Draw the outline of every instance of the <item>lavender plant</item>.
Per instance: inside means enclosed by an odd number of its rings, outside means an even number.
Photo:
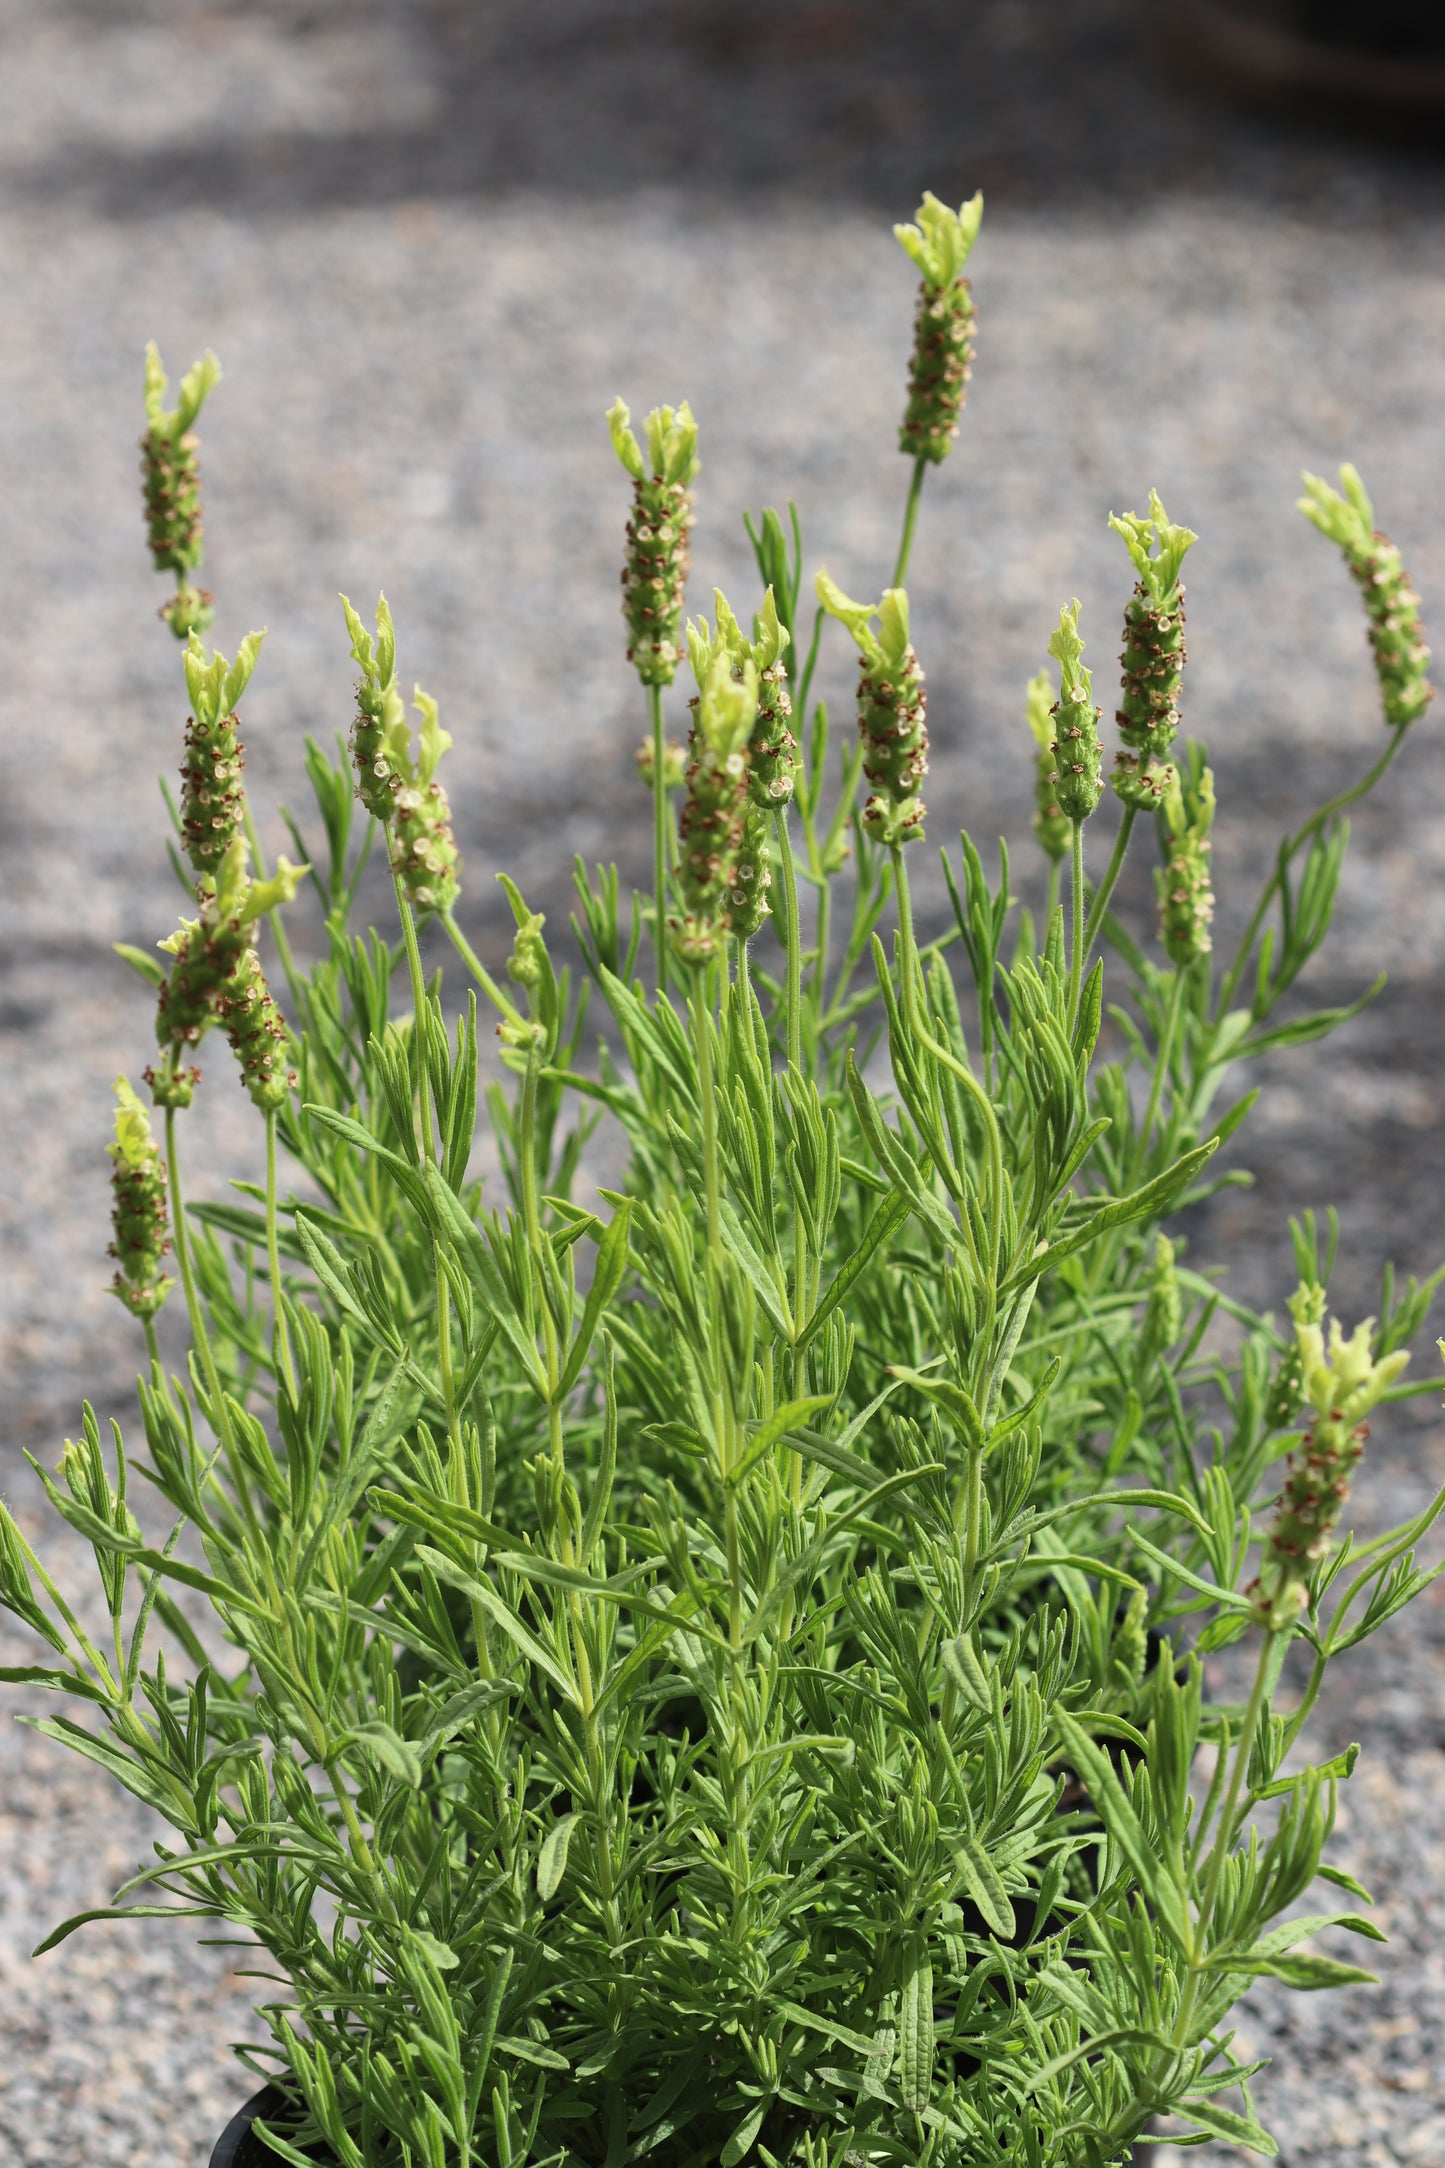
[[[1074,603],[1026,700],[1048,897],[1036,921],[964,838],[943,860],[955,927],[919,943],[904,855],[924,835],[925,691],[903,584],[926,472],[953,442],[973,314],[961,273],[980,221],[929,200],[901,238],[925,277],[904,445],[915,457],[894,584],[867,607],[822,573],[806,642],[801,522],[749,521],[760,581],[751,632],[719,595],[713,621],[681,626],[695,431],[685,407],[651,416],[645,457],[619,404],[609,420],[635,492],[624,585],[630,657],[649,694],[655,886],[626,908],[617,868],[577,869],[579,969],[558,969],[542,916],[506,881],[517,930],[503,975],[470,945],[440,763],[449,741],[426,695],[414,753],[384,598],[372,631],[344,604],[358,681],[350,761],[306,742],[318,838],[266,875],[246,801],[235,718],[260,635],[230,663],[201,649],[193,604],[173,609],[191,702],[177,830],[198,915],[135,966],[157,987],[164,1150],[122,1083],[115,1156],[117,1291],[146,1327],[139,1467],[172,1516],[157,1540],[129,1504],[130,1451],[91,1411],[41,1485],[96,1555],[103,1633],[0,1510],[0,1600],[38,1636],[40,1661],[10,1674],[76,1703],[38,1728],[111,1771],[169,1830],[101,1918],[178,1915],[221,1923],[269,1961],[259,2158],[357,2168],[783,2168],[898,2161],[948,2168],[1098,2168],[1121,2161],[1158,2112],[1267,2156],[1228,2013],[1261,1973],[1314,1989],[1370,1977],[1307,1946],[1325,1926],[1379,1938],[1362,1912],[1295,1910],[1318,1879],[1368,1902],[1325,1852],[1352,1758],[1298,1754],[1327,1663],[1388,1622],[1437,1573],[1415,1555],[1445,1501],[1367,1543],[1339,1533],[1367,1416],[1420,1389],[1400,1377],[1438,1278],[1397,1289],[1348,1338],[1326,1315],[1333,1244],[1299,1221],[1289,1327],[1248,1309],[1190,1260],[1177,1217],[1208,1194],[1257,1094],[1222,1105],[1239,1061],[1325,1036],[1354,1010],[1281,1011],[1328,930],[1347,841],[1343,812],[1397,757],[1428,696],[1416,604],[1355,478],[1306,502],[1364,586],[1389,740],[1362,778],[1284,838],[1235,954],[1222,967],[1210,940],[1213,782],[1200,746],[1177,750],[1186,531],[1152,510],[1117,520],[1137,576],[1125,613],[1117,840],[1092,894],[1083,861],[1106,758]],[[187,1209],[180,1182],[197,1047],[219,1022],[267,1129],[266,1189]],[[194,417],[213,365],[166,416],[149,371],[148,516],[173,570],[195,569]],[[860,651],[858,734],[836,765],[812,674],[829,619]],[[1157,955],[1110,908],[1139,811],[1157,811]],[[495,1015],[506,1082],[483,1093],[503,1170],[495,1196],[470,1171],[479,1117],[478,996]],[[391,868],[400,939],[351,931],[359,873],[378,834]],[[189,1360],[168,1375],[153,1333],[168,1226],[190,1329]],[[580,1195],[580,1153],[599,1120],[621,1131],[630,1165],[618,1189]],[[1248,1639],[1256,1658],[1245,1704],[1204,1699],[1203,1660]],[[670,755],[663,704],[686,645],[698,685],[686,762]],[[320,910],[303,963],[279,920],[306,880]],[[422,956],[445,939],[471,983],[463,1005]],[[271,925],[292,1021],[266,988],[258,941]],[[1123,1054],[1101,1060],[1105,944]],[[1277,1692],[1291,1644],[1314,1660],[1293,1708]],[[588,1033],[588,993],[607,1011],[609,1044]]]

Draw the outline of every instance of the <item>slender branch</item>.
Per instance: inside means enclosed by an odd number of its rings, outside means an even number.
[[[786,1040],[788,1065],[801,1073],[801,970],[802,948],[797,879],[786,810],[779,806],[775,818],[781,860],[788,927],[786,967]]]
[[[1090,898],[1083,934],[1083,969],[1087,967],[1094,940],[1102,927],[1104,917],[1124,863],[1137,811],[1134,806],[1126,806],[1117,833],[1112,853],[1103,880]]]
[[[925,455],[920,454],[915,458],[906,505],[898,553],[891,583],[892,587],[901,587],[905,581],[913,543],[922,489],[928,463]]]
[[[669,826],[669,813],[665,780],[665,745],[661,686],[650,683],[647,688],[653,751],[654,844],[654,935],[658,992],[665,992],[667,985],[667,893]]]
[[[1071,1031],[1077,1016],[1080,996],[1085,938],[1083,848],[1083,820],[1076,818],[1072,825],[1071,879],[1072,934],[1070,968],[1068,1017]]]
[[[272,1295],[274,1328],[282,1375],[293,1407],[299,1404],[299,1393],[293,1359],[280,1270],[276,1206],[276,1113],[271,1109],[266,1116],[266,1228],[268,1263]]]

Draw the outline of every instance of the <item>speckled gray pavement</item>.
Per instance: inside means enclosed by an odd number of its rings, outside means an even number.
[[[990,200],[976,265],[980,352],[961,448],[927,492],[912,590],[933,695],[932,833],[1023,834],[1029,784],[1020,695],[1062,601],[1078,593],[1094,665],[1111,672],[1124,563],[1104,517],[1157,487],[1205,537],[1192,561],[1188,724],[1208,738],[1221,785],[1216,870],[1226,928],[1264,866],[1279,822],[1358,770],[1379,734],[1353,592],[1292,509],[1299,469],[1356,457],[1405,549],[1444,646],[1445,169],[1417,153],[1238,113],[1159,75],[1133,8],[1052,0],[778,0],[334,1],[0,0],[0,705],[0,1032],[0,1478],[29,1526],[38,1492],[19,1449],[55,1456],[83,1391],[127,1420],[135,1341],[105,1293],[107,1086],[146,1059],[150,1004],[107,945],[155,940],[175,915],[155,772],[174,769],[185,700],[140,538],[134,461],[142,342],[155,335],[173,366],[213,344],[228,373],[203,430],[217,639],[273,628],[246,715],[252,788],[274,846],[278,801],[299,802],[300,737],[346,727],[350,676],[334,594],[389,591],[404,670],[441,697],[475,938],[501,947],[491,872],[504,861],[559,922],[572,850],[644,872],[646,818],[630,766],[640,722],[615,606],[624,491],[600,418],[610,399],[692,398],[704,435],[693,595],[748,582],[739,507],[800,499],[811,552],[859,592],[886,576],[906,474],[893,448],[913,281],[888,232],[925,187]],[[59,1916],[106,1899],[154,1834],[94,1771],[9,1723],[0,1732],[0,2162],[7,2168],[194,2168],[248,2082],[226,2046],[249,2027],[245,1958],[174,1933],[97,1927],[32,1965],[27,1952]],[[1422,1272],[1445,1250],[1445,770],[1439,717],[1357,823],[1336,941],[1310,985],[1335,1000],[1384,967],[1390,989],[1330,1050],[1280,1057],[1249,1149],[1257,1186],[1227,1193],[1193,1239],[1253,1297],[1288,1292],[1287,1213],[1336,1199],[1344,1216],[1343,1307],[1369,1307],[1383,1257]],[[1243,2029],[1274,2062],[1257,2095],[1291,2168],[1378,2168],[1445,2159],[1445,1609],[1431,1599],[1337,1675],[1323,1730],[1366,1743],[1340,1844],[1391,1931],[1378,1991],[1250,1998]],[[1376,1427],[1362,1510],[1393,1518],[1445,1477],[1445,1447],[1433,1398]],[[255,1167],[247,1105],[217,1060],[196,1123],[217,1176]]]

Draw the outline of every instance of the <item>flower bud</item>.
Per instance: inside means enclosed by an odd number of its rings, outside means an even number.
[[[394,789],[391,834],[391,864],[417,911],[449,911],[459,894],[459,854],[452,829],[448,796],[434,773],[442,754],[452,745],[451,735],[439,727],[437,703],[417,686],[414,701],[422,718],[417,759],[410,757],[410,732],[406,733],[405,750],[392,740],[391,756],[399,781]]]
[[[351,739],[359,800],[387,829],[390,863],[414,908],[421,912],[450,910],[458,895],[460,859],[451,824],[449,800],[435,774],[441,758],[454,741],[440,726],[436,702],[419,687],[414,689],[414,704],[422,718],[415,756],[404,704],[396,683],[394,625],[384,595],[378,599],[375,640],[345,596],[341,598],[355,658],[363,674],[357,688],[357,712]]]
[[[694,662],[705,661],[689,748],[692,755],[680,821],[678,881],[684,907],[682,918],[669,921],[678,955],[689,964],[702,964],[713,956],[732,927],[733,894],[738,890],[739,854],[744,843],[749,799],[746,749],[758,706],[758,671],[750,656],[736,678],[726,646],[711,649],[704,638],[694,640]]]
[[[1295,1317],[1304,1401],[1312,1413],[1309,1428],[1288,1461],[1285,1480],[1266,1541],[1253,1609],[1256,1621],[1274,1632],[1291,1626],[1308,1607],[1308,1577],[1315,1565],[1326,1557],[1349,1494],[1351,1474],[1369,1434],[1364,1418],[1407,1365],[1408,1353],[1400,1349],[1377,1360],[1372,1355],[1374,1319],[1364,1321],[1347,1342],[1337,1320],[1331,1320],[1327,1345],[1322,1324],[1322,1307],[1310,1299],[1319,1291],[1301,1289],[1290,1305]]]
[[[1208,930],[1215,910],[1208,862],[1212,847],[1209,837],[1215,810],[1212,770],[1205,766],[1196,785],[1191,784],[1188,804],[1177,772],[1165,800],[1163,819],[1167,835],[1167,863],[1155,873],[1161,941],[1174,967],[1182,968],[1210,952],[1213,943]]]
[[[758,708],[747,750],[749,797],[753,808],[766,815],[793,797],[799,766],[796,740],[789,726],[792,710],[783,655],[791,637],[778,616],[773,588],[767,587],[750,641],[721,591],[715,589],[716,631],[711,633],[705,620],[688,628],[688,645],[700,683],[715,652],[727,654],[734,677],[740,679],[745,665],[751,661],[758,674]]]
[[[1373,506],[1356,469],[1348,463],[1340,468],[1343,496],[1318,477],[1305,473],[1306,494],[1297,505],[1318,529],[1341,547],[1351,572],[1360,587],[1369,623],[1368,630],[1386,725],[1399,727],[1418,719],[1435,695],[1435,688],[1425,677],[1431,654],[1420,633],[1418,598],[1395,543],[1375,527]]]
[[[1112,786],[1125,804],[1142,811],[1156,809],[1168,795],[1172,766],[1164,759],[1179,727],[1178,699],[1186,653],[1184,635],[1184,590],[1179,575],[1185,554],[1198,537],[1189,529],[1171,524],[1157,492],[1151,491],[1149,516],[1111,514],[1110,525],[1123,537],[1138,577],[1124,616],[1123,681],[1120,706],[1115,715],[1125,747],[1117,754]]]
[[[174,1280],[162,1275],[162,1262],[169,1247],[165,1165],[152,1134],[147,1111],[124,1076],[115,1079],[115,1141],[106,1148],[113,1160],[112,1242],[108,1252],[118,1262],[111,1289],[137,1319],[151,1318],[159,1311]]]
[[[1035,809],[1032,819],[1034,833],[1046,855],[1052,859],[1061,859],[1070,849],[1070,823],[1060,810],[1057,800],[1051,699],[1052,686],[1048,672],[1042,671],[1029,681],[1026,697],[1028,722],[1037,747],[1035,758]]]
[[[753,938],[770,915],[768,895],[772,880],[772,870],[769,862],[767,816],[749,801],[728,897],[730,931],[741,943]]]
[[[907,404],[899,438],[901,452],[939,464],[951,450],[970,375],[976,317],[969,282],[961,275],[979,230],[984,205],[981,192],[955,212],[926,191],[914,225],[896,225],[893,232],[921,274]]]
[[[287,1027],[268,985],[255,946],[247,944],[216,996],[215,1008],[242,1071],[242,1081],[254,1104],[265,1113],[279,1108],[298,1083],[297,1073],[285,1058]]]
[[[628,409],[619,397],[606,415],[615,451],[634,483],[634,512],[626,531],[626,556],[622,573],[623,609],[629,636],[627,654],[644,686],[672,683],[680,658],[679,642],[693,513],[689,486],[697,471],[697,426],[686,403],[675,409],[665,406],[651,410],[645,425],[648,444],[646,460],[631,428]]]
[[[158,1104],[188,1105],[197,1071],[188,1080],[174,1065],[175,1050],[198,1043],[213,1021],[223,1021],[253,1101],[265,1111],[277,1106],[296,1081],[295,1072],[281,1067],[277,1049],[285,1042],[285,1026],[265,981],[251,928],[278,903],[292,900],[305,869],[280,858],[276,873],[266,881],[251,881],[247,871],[248,845],[239,837],[228,849],[215,877],[202,891],[200,917],[183,923],[160,947],[176,959],[159,995],[156,1039],[172,1060],[160,1078],[146,1072]]]
[[[1055,722],[1051,749],[1054,756],[1054,786],[1059,812],[1072,823],[1086,818],[1093,812],[1103,788],[1100,778],[1101,758],[1097,727],[1101,711],[1093,704],[1090,672],[1080,664],[1084,645],[1077,630],[1079,606],[1077,599],[1062,611],[1059,626],[1049,641],[1048,652],[1060,663],[1060,694],[1050,712]]]
[[[825,610],[847,627],[862,653],[858,695],[858,724],[864,747],[863,771],[871,790],[863,811],[864,828],[887,848],[921,839],[926,809],[916,789],[928,769],[925,678],[910,640],[908,598],[904,588],[887,589],[877,605],[860,605],[844,595],[825,571],[818,572],[815,591]]]
[[[1292,1337],[1279,1359],[1264,1406],[1263,1419],[1269,1433],[1292,1427],[1299,1411],[1304,1388],[1302,1360],[1297,1335]],[[1325,1291],[1317,1282],[1302,1283],[1289,1304],[1296,1322],[1320,1324],[1325,1312]]]
[[[168,383],[157,349],[153,343],[146,350],[144,396],[148,428],[141,439],[143,490],[149,545],[156,570],[176,572],[181,588],[160,613],[180,639],[210,624],[212,595],[188,582],[185,575],[202,563],[203,535],[198,457],[199,441],[191,427],[222,372],[214,355],[208,352],[182,379],[176,408],[167,411],[164,404]]]
[[[231,844],[243,834],[245,805],[243,782],[244,750],[237,734],[236,703],[248,683],[265,636],[263,630],[245,636],[233,664],[217,652],[208,657],[195,633],[191,633],[184,663],[193,712],[187,724],[185,759],[181,772],[181,824],[187,854],[198,878],[213,878]]]

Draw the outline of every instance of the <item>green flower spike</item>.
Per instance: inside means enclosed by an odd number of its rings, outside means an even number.
[[[683,917],[668,921],[677,953],[686,964],[702,965],[718,952],[726,935],[734,930],[734,909],[746,918],[751,896],[738,875],[749,815],[747,744],[756,720],[759,686],[757,667],[749,656],[736,677],[726,645],[715,646],[692,626],[689,638],[700,687],[691,742],[692,757],[679,827],[679,882],[684,908]]]
[[[207,628],[213,617],[211,593],[188,583],[186,575],[201,564],[203,536],[198,458],[199,441],[192,426],[222,373],[216,357],[208,351],[187,373],[180,384],[176,408],[167,410],[164,404],[168,382],[155,344],[146,349],[144,394],[148,429],[140,441],[148,541],[156,570],[174,572],[180,580],[179,590],[159,613],[180,639]]]
[[[956,212],[926,192],[913,224],[894,225],[894,234],[921,274],[907,404],[899,438],[901,452],[939,464],[951,451],[970,376],[976,315],[968,281],[961,275],[980,228],[984,202],[980,192]]]
[[[750,659],[758,672],[759,694],[757,716],[747,750],[750,802],[760,813],[768,813],[793,798],[799,767],[797,743],[789,725],[792,711],[783,656],[791,636],[779,620],[772,586],[767,587],[752,640],[748,639],[720,590],[713,591],[718,625],[715,635],[709,635],[705,619],[697,629],[713,650],[728,653],[735,676],[739,676]],[[689,647],[694,647],[694,628],[689,626]]]
[[[1310,1412],[1309,1427],[1290,1458],[1275,1517],[1266,1540],[1260,1575],[1254,1586],[1254,1617],[1271,1631],[1287,1630],[1309,1607],[1308,1577],[1315,1565],[1329,1554],[1332,1536],[1349,1495],[1351,1474],[1368,1436],[1366,1416],[1408,1364],[1408,1352],[1400,1349],[1375,1361],[1372,1352],[1374,1319],[1365,1320],[1346,1341],[1338,1321],[1331,1320],[1326,1344],[1319,1290],[1302,1288],[1289,1304],[1294,1316],[1304,1402]]]
[[[137,1319],[154,1318],[174,1281],[161,1273],[164,1256],[169,1247],[165,1164],[150,1130],[149,1115],[125,1076],[115,1079],[115,1141],[107,1147],[113,1162],[112,1242],[108,1251],[118,1264],[111,1289]]]
[[[1213,944],[1208,930],[1214,913],[1214,897],[1209,875],[1210,834],[1216,807],[1212,771],[1204,767],[1197,787],[1191,787],[1188,804],[1178,774],[1173,772],[1162,815],[1167,835],[1167,865],[1155,873],[1162,944],[1175,968],[1182,968],[1209,952]]]
[[[1037,747],[1035,759],[1035,809],[1032,819],[1033,829],[1041,847],[1050,859],[1059,860],[1070,850],[1070,824],[1057,802],[1051,697],[1052,684],[1048,671],[1041,671],[1029,681],[1026,697],[1028,722]]]
[[[213,879],[227,850],[244,829],[244,751],[237,733],[235,707],[252,675],[265,634],[263,630],[246,635],[232,664],[218,652],[208,656],[195,632],[190,635],[184,665],[192,712],[186,730],[185,759],[181,772],[181,822],[186,852],[199,879]]]
[[[1059,626],[1048,642],[1048,652],[1060,663],[1060,693],[1050,712],[1055,722],[1051,750],[1054,756],[1054,786],[1059,812],[1070,822],[1086,819],[1093,811],[1101,794],[1101,755],[1097,727],[1101,711],[1093,704],[1090,672],[1080,664],[1084,645],[1078,633],[1078,600],[1061,611]]]
[[[820,571],[815,582],[818,599],[826,611],[849,629],[862,657],[858,696],[858,724],[864,747],[863,770],[871,788],[862,819],[871,836],[888,848],[922,838],[925,809],[916,787],[928,771],[925,678],[910,640],[908,598],[904,588],[887,589],[877,605],[861,605],[846,597],[825,571]]]
[[[252,928],[271,909],[292,899],[306,869],[279,858],[275,875],[264,881],[251,881],[247,871],[248,845],[239,837],[228,849],[215,881],[203,895],[199,919],[187,921],[159,947],[176,959],[159,995],[156,1039],[169,1058],[161,1074],[145,1073],[158,1104],[188,1105],[197,1072],[181,1072],[174,1063],[177,1049],[196,1045],[213,1022],[222,1021],[242,1069],[242,1081],[262,1111],[278,1107],[297,1080],[294,1071],[282,1065],[286,1027],[268,987],[255,949]]]
[[[1315,475],[1304,474],[1306,493],[1297,506],[1323,534],[1340,546],[1362,593],[1369,622],[1368,630],[1386,724],[1398,728],[1419,718],[1436,692],[1425,676],[1431,653],[1420,634],[1419,601],[1395,544],[1375,527],[1373,506],[1355,467],[1346,463],[1339,472],[1343,496]]]
[[[1123,537],[1138,577],[1124,616],[1123,681],[1120,706],[1115,715],[1125,747],[1117,754],[1112,786],[1124,803],[1138,810],[1155,810],[1168,795],[1173,768],[1165,758],[1179,727],[1178,700],[1186,656],[1184,590],[1179,577],[1184,556],[1198,537],[1189,529],[1170,523],[1158,493],[1151,490],[1149,515],[1110,515],[1110,525]]]
[[[384,595],[378,599],[375,640],[346,597],[341,597],[355,658],[363,674],[357,688],[358,710],[351,737],[358,796],[367,810],[387,827],[391,864],[414,908],[421,912],[450,910],[459,892],[459,855],[452,828],[448,796],[435,774],[442,756],[454,741],[440,726],[436,702],[418,687],[414,689],[415,706],[422,719],[415,756],[404,704],[396,684],[394,626]]]
[[[644,686],[672,684],[680,658],[679,642],[692,520],[690,485],[697,471],[697,426],[687,405],[654,408],[646,419],[647,459],[630,426],[629,410],[619,397],[606,415],[615,451],[634,484],[634,510],[627,528],[626,558],[622,574],[623,612],[630,633],[627,654]]]

